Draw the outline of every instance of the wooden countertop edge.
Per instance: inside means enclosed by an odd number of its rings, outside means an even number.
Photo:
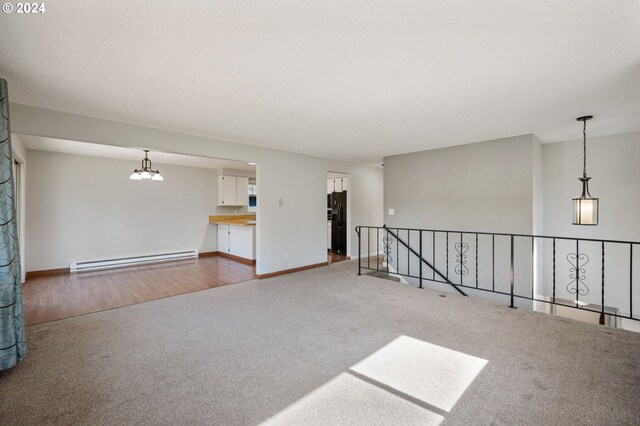
[[[255,226],[255,223],[247,223],[249,222],[253,222],[257,219],[255,215],[210,215],[209,218],[209,223],[216,224],[223,224],[241,226]]]
[[[237,226],[256,226],[256,224],[254,223],[239,222],[219,221],[214,221],[210,220],[209,223],[214,224],[221,224]]]

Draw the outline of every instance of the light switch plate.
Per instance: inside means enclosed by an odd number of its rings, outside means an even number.
[[[395,213],[395,209],[390,208],[389,210],[388,208],[388,215],[394,215]]]
[[[283,207],[284,202],[283,199],[278,199],[278,205],[279,207]]]

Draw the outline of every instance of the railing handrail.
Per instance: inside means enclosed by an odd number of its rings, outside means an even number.
[[[435,232],[442,233],[467,234],[490,235],[510,237],[537,238],[563,240],[576,240],[594,242],[599,242],[625,244],[629,244],[640,245],[640,241],[620,240],[599,239],[576,237],[529,234],[495,232],[481,231],[472,231],[450,230],[437,229],[417,228],[409,228],[392,226],[391,229],[406,231],[412,231]],[[356,231],[357,233],[359,228],[384,229],[389,228],[385,223],[381,226],[365,225],[360,225],[356,226]]]
[[[420,261],[425,264],[441,277],[445,282],[451,286],[461,294],[464,296],[467,296],[467,294],[459,288],[456,284],[452,282],[442,273],[433,265],[426,260],[421,254],[417,252],[413,249],[403,240],[396,234],[385,226],[383,228],[393,236],[404,246],[412,253],[419,258]]]

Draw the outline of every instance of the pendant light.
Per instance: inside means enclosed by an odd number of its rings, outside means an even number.
[[[151,162],[148,158],[148,154],[149,150],[144,149],[145,157],[142,161],[142,165],[140,170],[136,169],[134,171],[130,176],[129,179],[139,181],[137,180],[150,179],[153,181],[163,181],[163,178],[160,174],[158,170],[153,171]]]
[[[583,121],[583,176],[579,179],[582,183],[582,193],[580,197],[573,199],[574,205],[574,214],[573,225],[589,225],[594,226],[598,224],[599,206],[598,198],[592,197],[589,192],[588,184],[591,177],[588,177],[586,171],[586,122],[594,117],[593,116],[586,116],[578,117],[577,121]]]

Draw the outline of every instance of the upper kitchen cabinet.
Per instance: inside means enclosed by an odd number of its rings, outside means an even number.
[[[247,206],[249,203],[249,196],[248,192],[249,184],[249,177],[223,176],[218,176],[218,206]]]
[[[249,206],[249,177],[236,177],[236,205],[241,206]]]
[[[333,192],[342,192],[348,190],[348,180],[347,176],[342,178],[331,178],[327,180],[327,193],[329,194]]]

